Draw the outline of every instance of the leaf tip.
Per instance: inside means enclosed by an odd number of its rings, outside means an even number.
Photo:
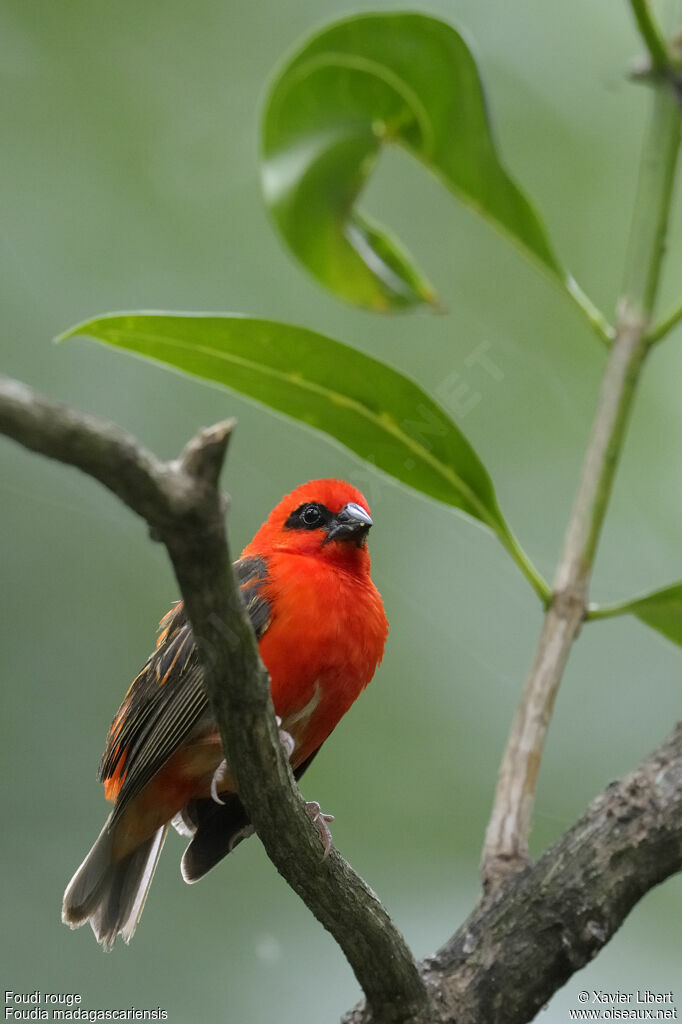
[[[86,334],[88,328],[94,321],[90,320],[86,320],[71,326],[53,337],[52,342],[55,344],[59,344],[72,338],[77,336]]]
[[[434,290],[431,290],[427,297],[425,298],[425,302],[429,307],[431,312],[440,315],[445,315],[449,313],[449,308],[447,305]]]

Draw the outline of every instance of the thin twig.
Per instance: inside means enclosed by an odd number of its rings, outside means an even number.
[[[668,335],[677,325],[682,319],[682,303],[681,303],[658,321],[649,331],[647,335],[647,340],[650,345],[654,345]]]
[[[537,777],[560,680],[587,609],[589,579],[621,451],[637,385],[649,346],[647,335],[659,283],[680,141],[681,109],[664,82],[655,92],[653,111],[641,165],[624,296],[619,305],[615,338],[611,348],[597,404],[595,419],[555,578],[553,598],[547,611],[534,660],[512,727],[500,769],[493,807],[484,842],[481,867],[484,889],[489,892],[506,876],[523,868],[528,858],[528,842]]]
[[[670,67],[670,56],[663,36],[653,16],[649,6],[648,0],[629,0],[638,28],[649,53],[652,71],[659,74],[664,72]]]
[[[422,1024],[428,1020],[426,991],[411,953],[379,900],[335,849],[324,860],[318,833],[309,817],[281,745],[269,691],[269,682],[232,573],[224,527],[224,502],[217,485],[233,424],[230,420],[197,434],[176,461],[164,464],[117,427],[40,396],[21,383],[0,377],[0,431],[30,449],[74,466],[99,480],[146,520],[153,535],[167,547],[192,626],[195,641],[203,662],[205,686],[219,725],[223,744],[243,801],[271,859],[283,876],[342,947],[379,1022]]]

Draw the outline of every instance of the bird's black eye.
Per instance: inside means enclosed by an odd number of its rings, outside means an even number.
[[[285,529],[298,530],[314,530],[321,527],[327,526],[331,519],[331,514],[326,506],[313,502],[308,502],[301,505],[293,512],[289,516],[284,525]]]
[[[301,511],[301,519],[304,525],[308,527],[313,527],[319,524],[323,518],[322,513],[318,505],[310,504]]]

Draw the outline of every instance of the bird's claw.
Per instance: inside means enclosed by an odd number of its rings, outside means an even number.
[[[227,761],[223,759],[214,772],[211,782],[210,789],[210,794],[213,801],[220,805],[224,805],[225,801],[220,798],[218,790],[219,786],[226,781],[228,773]],[[281,728],[282,722],[281,716],[276,716],[277,725],[279,729],[280,739],[288,760],[291,756],[295,747],[295,742],[291,734]]]
[[[332,835],[327,823],[334,821],[334,815],[324,813],[321,809],[320,804],[316,801],[308,801],[306,804],[306,809],[311,820],[318,830],[324,851],[323,859],[326,859],[333,848],[333,844]]]
[[[292,735],[284,729],[282,727],[282,720],[280,716],[276,716],[276,722],[279,730],[280,740],[286,756],[288,760],[293,753],[295,746],[295,741]]]
[[[225,801],[221,799],[218,793],[218,786],[225,781],[227,773],[227,763],[225,759],[223,760],[216,769],[213,775],[210,788],[210,794],[212,799],[219,805],[224,805]]]

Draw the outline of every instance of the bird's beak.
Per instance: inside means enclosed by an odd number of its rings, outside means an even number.
[[[325,541],[354,539],[357,545],[361,546],[364,542],[367,534],[373,524],[373,520],[367,511],[357,504],[352,502],[345,505],[333,518]]]

